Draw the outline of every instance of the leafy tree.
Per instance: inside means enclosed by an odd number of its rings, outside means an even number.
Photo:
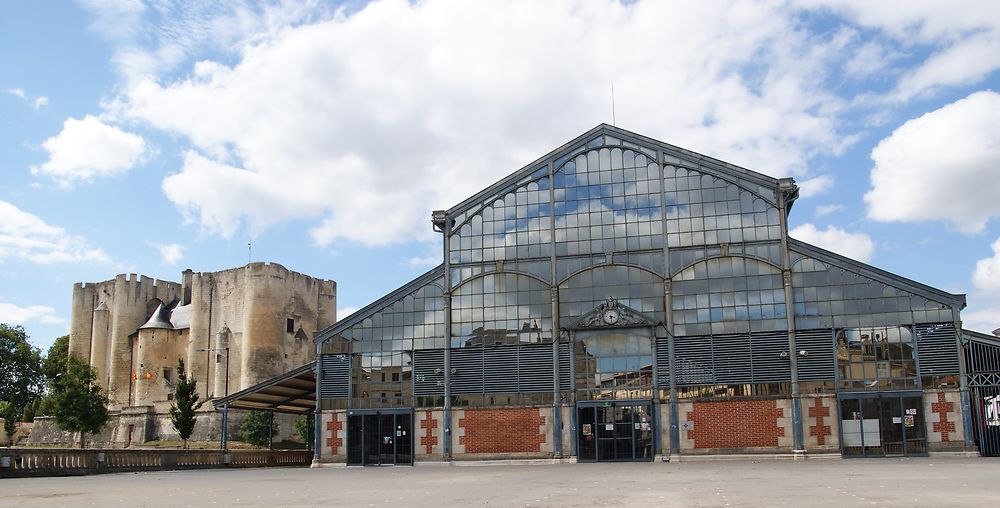
[[[21,420],[23,422],[33,422],[36,412],[41,402],[42,398],[36,398],[32,403],[26,406],[23,410]]]
[[[261,447],[268,446],[271,441],[271,438],[277,434],[278,428],[268,411],[250,411],[244,419],[240,427],[239,433],[240,437],[244,442]]]
[[[107,407],[110,401],[102,394],[93,369],[81,360],[70,355],[67,359],[67,370],[54,381],[53,390],[54,414],[57,424],[61,429],[72,432],[80,432],[80,447],[84,449],[86,433],[98,433],[110,418]]]
[[[15,420],[20,417],[25,407],[41,396],[44,388],[44,377],[41,370],[42,360],[39,350],[31,346],[23,327],[0,324],[0,400],[7,401],[12,407],[7,411],[13,411]]]
[[[4,418],[4,429],[7,439],[7,445],[10,446],[13,442],[14,433],[16,429],[15,424],[17,420],[16,417],[16,410],[13,404],[7,401],[0,401],[0,418]]]
[[[55,416],[55,403],[53,394],[51,392],[37,401],[38,403],[35,412],[35,416]]]
[[[178,381],[175,387],[174,396],[174,402],[169,411],[173,428],[177,431],[183,441],[183,448],[187,450],[187,442],[193,431],[196,418],[196,412],[202,405],[204,401],[199,402],[199,396],[197,392],[197,382],[194,377],[188,378],[186,374],[183,360],[178,357]]]
[[[42,372],[51,387],[53,381],[66,371],[66,364],[69,353],[69,336],[66,335],[58,337],[50,347],[42,364]]]
[[[298,436],[305,442],[307,449],[311,450],[314,443],[315,433],[315,424],[314,426],[315,419],[314,415],[307,415],[295,421],[294,429]]]

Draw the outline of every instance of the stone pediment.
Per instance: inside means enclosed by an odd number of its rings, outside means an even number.
[[[613,297],[608,297],[608,299],[571,324],[567,329],[579,330],[607,328],[640,327],[652,327],[657,323],[642,313],[622,304]]]

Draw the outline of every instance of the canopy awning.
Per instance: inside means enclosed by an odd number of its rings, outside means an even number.
[[[307,364],[253,386],[227,396],[213,400],[213,404],[216,410],[221,410],[228,404],[229,409],[252,410],[266,410],[283,413],[298,414],[312,414],[315,410],[316,392],[315,361]]]

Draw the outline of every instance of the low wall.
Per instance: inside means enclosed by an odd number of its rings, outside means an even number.
[[[59,449],[4,448],[0,450],[0,478],[47,476],[66,476],[124,472],[193,469],[255,467],[281,467],[310,466],[314,453],[306,450],[186,450]]]

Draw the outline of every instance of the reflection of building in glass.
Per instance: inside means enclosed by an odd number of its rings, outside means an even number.
[[[315,336],[322,353],[334,353],[331,340],[349,344],[352,354],[405,354],[412,372],[411,389],[371,386],[350,399],[329,397],[320,402],[328,421],[354,408],[408,410],[426,431],[414,446],[416,459],[577,455],[580,460],[642,460],[654,454],[841,450],[841,416],[857,412],[869,426],[859,424],[860,454],[910,454],[972,446],[965,423],[970,407],[960,343],[960,315],[965,299],[787,237],[787,219],[799,194],[792,178],[777,179],[603,124],[431,219],[435,230],[443,235],[442,264]],[[323,448],[320,460],[342,460],[344,450]],[[880,417],[879,446],[864,440]]]

